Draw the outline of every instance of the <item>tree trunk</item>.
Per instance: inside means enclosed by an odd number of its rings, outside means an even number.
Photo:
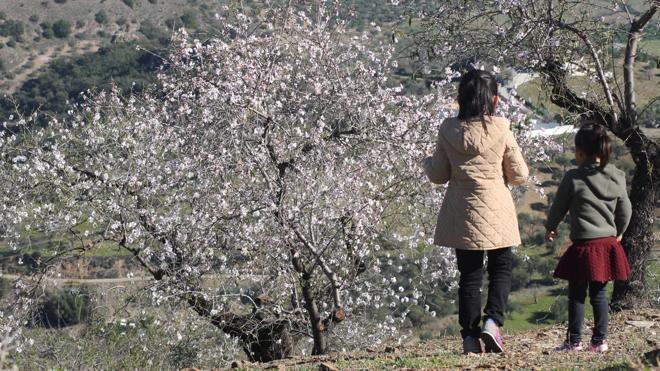
[[[648,301],[646,284],[647,266],[655,242],[654,229],[656,201],[660,192],[660,187],[655,186],[660,184],[660,152],[655,144],[647,139],[638,127],[625,139],[636,164],[635,171],[631,184],[630,198],[633,210],[631,220],[622,242],[632,270],[631,275],[627,281],[615,281],[614,286],[614,291],[612,295],[612,307],[615,309],[632,308],[647,305]]]
[[[311,326],[314,343],[312,353],[312,355],[318,355],[323,354],[327,351],[327,347],[324,335],[323,334],[323,326],[317,304],[312,291],[311,278],[308,274],[303,275],[304,282],[303,287],[303,295]]]

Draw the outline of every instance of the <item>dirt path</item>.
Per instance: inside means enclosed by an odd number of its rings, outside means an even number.
[[[66,278],[48,278],[56,283],[88,284],[103,284],[126,283],[141,282],[148,281],[154,278],[150,276],[135,276],[133,277],[107,278],[95,279],[88,279]],[[15,280],[20,278],[23,276],[12,274],[1,274],[0,277],[5,278],[11,280]]]
[[[32,66],[15,75],[13,79],[6,81],[7,85],[7,93],[10,94],[14,93],[25,81],[27,81],[30,75],[47,65],[50,61],[56,57],[63,56],[82,49],[91,44],[90,52],[98,51],[99,45],[97,40],[84,40],[78,42],[74,48],[67,44],[49,47],[45,52],[39,55],[32,61],[27,60],[20,66],[15,69],[19,70],[28,63],[32,63]]]

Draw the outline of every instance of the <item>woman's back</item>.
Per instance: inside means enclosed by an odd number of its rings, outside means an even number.
[[[505,162],[506,155],[518,153],[516,144],[512,134],[509,129],[509,121],[503,117],[489,116],[483,121],[476,119],[469,121],[465,121],[454,118],[446,120],[441,127],[440,131],[439,140],[446,151],[451,170],[450,179],[451,186],[464,187],[482,187],[505,186],[505,174],[508,182],[517,184],[524,180],[528,171],[522,158],[513,158],[509,155]]]
[[[512,198],[506,184],[522,184],[528,176],[528,170],[521,153],[509,128],[509,120],[500,117],[488,116],[483,119],[469,120],[447,119],[441,126],[434,155],[425,168],[427,175],[432,182],[440,184],[450,182],[438,216],[434,240],[437,245],[470,250],[488,250],[511,246],[520,244],[516,212]]]

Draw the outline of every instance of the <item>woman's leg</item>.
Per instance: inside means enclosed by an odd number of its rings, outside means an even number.
[[[568,313],[569,319],[568,338],[567,340],[571,343],[576,343],[581,341],[582,326],[584,319],[584,306],[588,282],[569,281],[569,296]]]
[[[606,289],[607,282],[595,282],[593,281],[589,283],[589,291],[590,301],[593,309],[594,321],[593,335],[591,340],[592,344],[600,343],[607,338],[608,326],[608,317],[609,307],[606,296]]]
[[[511,286],[512,268],[512,255],[511,248],[502,248],[488,251],[488,268],[489,284],[487,302],[484,311],[485,315],[484,318],[491,318],[500,326],[504,326],[504,315]]]
[[[481,304],[481,295],[480,291],[483,273],[483,251],[464,250],[456,249],[456,253],[458,269],[460,273],[459,284],[459,296],[458,300],[459,306],[459,323],[462,328],[461,333],[462,337],[470,336],[478,338],[480,334]]]

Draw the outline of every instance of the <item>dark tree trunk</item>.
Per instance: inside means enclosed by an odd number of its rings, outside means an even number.
[[[309,316],[309,321],[311,326],[314,343],[312,353],[312,355],[318,355],[323,354],[328,350],[323,332],[324,330],[321,318],[316,301],[313,294],[311,282],[311,277],[306,274],[302,276],[304,281],[303,286],[303,297],[305,301],[305,306]]]
[[[656,201],[660,192],[660,153],[656,144],[645,136],[638,127],[624,138],[636,165],[635,172],[631,184],[630,198],[633,211],[631,220],[622,240],[632,271],[628,281],[616,281],[614,285],[614,291],[612,295],[612,308],[617,309],[630,308],[642,306],[649,304],[646,283],[647,267],[650,256],[655,243],[654,229]]]

